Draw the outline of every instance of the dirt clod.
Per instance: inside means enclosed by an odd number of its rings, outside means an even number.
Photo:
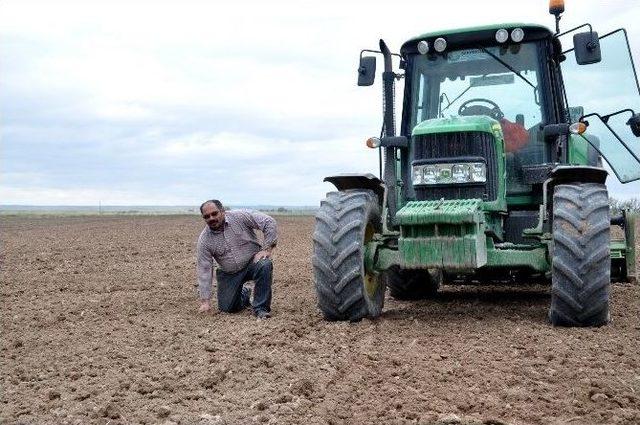
[[[157,410],[157,416],[160,418],[165,418],[169,416],[172,412],[171,408],[169,406],[163,405],[164,406],[160,406]]]
[[[606,394],[602,393],[594,393],[590,398],[592,401],[598,403],[598,402],[602,402],[608,399],[609,398]]]
[[[439,417],[437,423],[439,425],[458,425],[462,423],[462,420],[458,415],[454,414],[446,414]]]
[[[293,401],[293,397],[289,394],[285,394],[277,398],[275,402],[279,404],[288,403]]]
[[[263,411],[267,409],[268,408],[268,404],[264,401],[259,401],[253,405],[252,408],[259,411]]]
[[[81,401],[83,401],[89,398],[90,398],[91,394],[88,392],[82,392],[76,396],[76,400]]]
[[[224,369],[216,369],[211,372],[202,382],[202,387],[209,389],[213,388],[220,383],[226,378],[226,373]]]
[[[199,425],[227,425],[227,421],[222,417],[220,415],[202,414],[201,413],[200,418]]]
[[[311,396],[314,390],[313,382],[308,379],[300,379],[291,384],[291,392],[296,395],[308,397]]]
[[[108,403],[107,405],[101,408],[98,412],[100,416],[112,419],[116,419],[120,418],[120,411],[118,407],[113,403]]]

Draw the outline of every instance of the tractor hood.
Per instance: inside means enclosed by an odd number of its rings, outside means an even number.
[[[476,116],[456,116],[445,118],[437,118],[424,121],[415,126],[412,132],[412,136],[441,133],[460,132],[484,132],[489,133],[497,137],[501,136],[501,128],[499,122],[490,117],[478,115]]]

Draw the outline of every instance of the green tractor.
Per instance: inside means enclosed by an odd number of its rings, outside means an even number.
[[[313,266],[318,304],[326,320],[354,320],[381,315],[387,287],[396,299],[423,299],[435,295],[441,283],[520,283],[530,281],[551,282],[550,322],[557,326],[601,326],[609,322],[610,280],[636,281],[635,220],[633,213],[611,218],[603,157],[622,184],[640,179],[640,90],[625,29],[598,36],[589,23],[560,33],[559,22],[564,3],[553,0],[549,11],[555,15],[556,31],[532,24],[505,24],[428,33],[408,40],[396,55],[380,40],[380,51],[362,50],[357,84],[365,86],[374,84],[376,59],[371,53],[383,55],[383,124],[381,136],[367,139],[367,146],[380,150],[380,178],[370,174],[341,174],[324,178],[338,189],[327,194],[315,218]],[[405,81],[401,122],[397,135],[394,108],[394,84],[403,77]],[[611,241],[611,224],[622,226],[625,238]],[[394,60],[404,72],[394,72]]]

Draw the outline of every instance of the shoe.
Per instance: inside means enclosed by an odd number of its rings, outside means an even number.
[[[265,310],[258,310],[255,314],[258,319],[267,319],[271,317],[271,313]]]
[[[250,301],[251,295],[251,289],[247,287],[243,287],[241,295],[241,299],[243,308],[247,308],[251,306],[251,299]]]

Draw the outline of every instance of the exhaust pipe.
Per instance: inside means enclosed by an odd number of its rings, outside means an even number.
[[[391,53],[385,42],[381,38],[379,45],[384,58],[383,87],[383,115],[384,137],[395,137],[394,89],[394,80],[395,76],[392,70],[392,64]],[[396,193],[397,178],[396,175],[396,156],[394,147],[389,146],[384,149],[384,175],[383,177],[387,190],[388,227],[392,228],[394,224],[397,206]]]

